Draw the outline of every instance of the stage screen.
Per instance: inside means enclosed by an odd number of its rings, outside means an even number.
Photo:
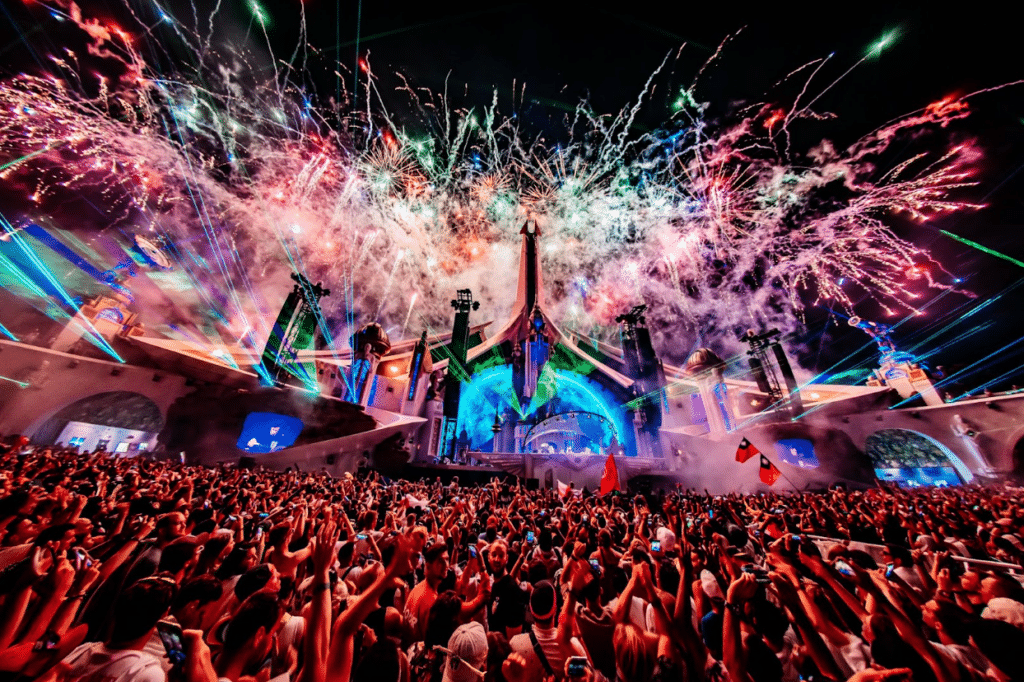
[[[876,468],[875,472],[878,480],[897,483],[901,487],[909,488],[933,486],[943,487],[960,485],[961,481],[954,468],[950,467],[883,468]]]
[[[781,461],[791,465],[803,468],[815,468],[819,467],[820,463],[815,454],[812,442],[806,439],[784,439],[778,441],[775,445],[776,451]]]
[[[295,442],[303,427],[303,422],[294,417],[273,413],[253,412],[246,417],[241,433],[236,445],[240,449],[250,453],[266,453],[275,452],[290,446]]]

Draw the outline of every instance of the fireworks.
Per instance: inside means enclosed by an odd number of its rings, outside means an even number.
[[[17,213],[2,211],[13,226],[47,216],[67,230],[148,233],[163,243],[185,285],[163,290],[194,318],[194,328],[262,339],[294,269],[343,293],[324,300],[326,323],[336,338],[348,338],[352,326],[378,320],[395,336],[448,328],[450,292],[469,286],[489,317],[501,319],[513,303],[520,225],[529,218],[541,225],[548,304],[568,328],[598,337],[607,333],[616,314],[642,300],[651,306],[656,342],[671,356],[685,352],[694,336],[733,338],[740,329],[793,325],[806,305],[823,303],[852,315],[856,306],[871,299],[892,312],[914,312],[923,287],[950,288],[955,281],[923,251],[893,232],[894,215],[919,220],[969,207],[953,198],[968,184],[975,153],[967,143],[881,166],[894,143],[968,115],[967,101],[950,98],[878,129],[842,150],[825,140],[802,154],[790,147],[790,129],[820,117],[799,99],[817,100],[809,80],[795,99],[746,107],[744,118],[712,125],[694,87],[681,91],[663,127],[641,135],[632,130],[664,63],[635,102],[614,116],[599,116],[583,102],[567,118],[565,134],[557,143],[535,137],[494,101],[484,108],[458,108],[446,96],[400,87],[419,117],[404,120],[390,113],[367,62],[360,111],[345,115],[338,102],[323,110],[293,72],[276,72],[262,85],[242,55],[216,55],[202,39],[191,38],[164,13],[161,19],[196,56],[196,75],[157,73],[139,57],[138,36],[77,17],[99,49],[124,64],[117,79],[98,77],[99,87],[88,87],[72,52],[53,59],[51,73],[13,76],[0,84],[0,179],[22,197]],[[87,201],[96,212],[73,222],[65,206]],[[174,334],[168,323],[145,312],[147,328]],[[251,1],[253,21],[264,28],[270,15]],[[894,40],[888,35],[869,49],[865,60]]]

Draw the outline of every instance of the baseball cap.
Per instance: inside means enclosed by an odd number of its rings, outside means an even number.
[[[479,682],[484,677],[488,652],[487,634],[480,622],[471,622],[458,627],[448,640],[447,657],[443,672],[443,682]]]
[[[663,553],[674,551],[676,544],[676,537],[673,531],[666,527],[662,526],[657,529],[656,534],[657,540],[661,542],[661,548]]]
[[[700,578],[702,589],[707,596],[712,599],[720,599],[724,601],[725,597],[714,575],[705,568],[701,573]]]
[[[987,604],[981,615],[982,618],[987,619],[998,620],[1006,622],[1020,629],[1024,629],[1024,605],[1014,600],[1003,597],[993,597]]]

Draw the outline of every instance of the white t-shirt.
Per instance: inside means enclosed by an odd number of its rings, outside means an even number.
[[[533,631],[536,635],[540,647],[557,678],[561,679],[564,675],[564,668],[566,657],[557,642],[557,629],[545,629],[534,626]],[[546,675],[546,671],[534,649],[529,632],[513,636],[509,642],[512,651],[523,656],[527,663],[528,674],[524,678],[530,680],[542,680]],[[572,638],[571,645],[577,655],[584,655],[584,650],[576,638]]]
[[[647,625],[646,612],[647,603],[639,597],[633,596],[630,606],[629,613],[630,622],[642,630],[646,630]],[[614,612],[620,597],[616,597],[609,602],[607,607],[610,612]]]
[[[144,651],[130,650],[110,650],[101,642],[85,643],[73,650],[63,661],[71,667],[69,678],[81,682],[166,682],[167,678],[157,657]]]
[[[848,643],[840,647],[834,646],[826,637],[823,640],[844,676],[849,677],[867,667],[871,661],[870,650],[862,640],[854,635],[845,633],[848,638]]]

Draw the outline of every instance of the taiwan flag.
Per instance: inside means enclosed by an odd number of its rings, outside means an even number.
[[[615,463],[613,454],[609,454],[605,465],[600,484],[600,494],[603,495],[620,489],[617,467]]]
[[[743,463],[756,456],[762,453],[745,438],[741,442],[736,453],[736,462]]]
[[[759,475],[761,480],[766,484],[770,486],[775,484],[782,472],[770,461],[763,455],[760,455],[760,468]]]

